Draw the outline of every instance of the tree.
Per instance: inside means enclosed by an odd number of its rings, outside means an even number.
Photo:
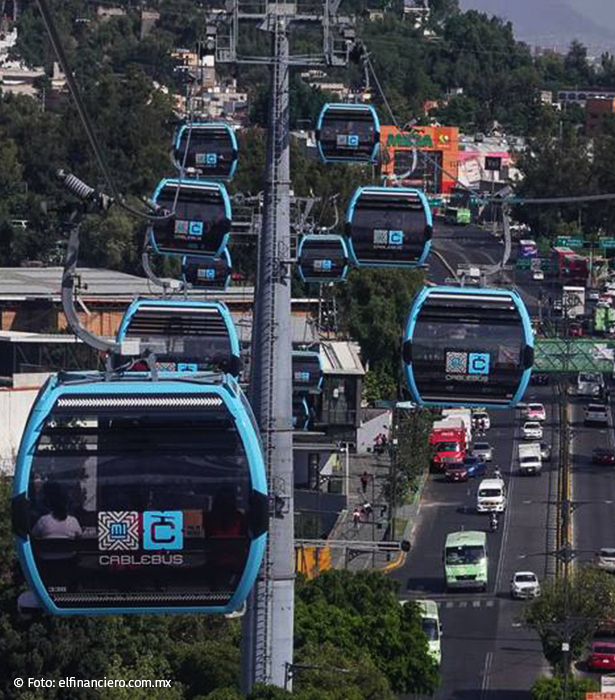
[[[567,580],[563,578],[544,584],[540,598],[532,602],[525,611],[524,616],[525,623],[537,632],[541,640],[544,655],[553,668],[560,673],[569,673],[568,662],[579,659],[585,651],[588,643],[604,620],[615,620],[615,581],[608,573],[589,567],[582,567],[572,573]],[[570,659],[564,656],[561,650],[562,641],[570,641]],[[566,630],[566,623],[571,627]]]
[[[386,387],[387,394],[381,398],[396,398],[395,387],[399,385],[401,362],[401,340],[403,333],[403,327],[408,315],[412,299],[423,284],[423,273],[418,271],[392,270],[385,271],[373,270],[356,270],[350,273],[346,284],[338,286],[336,292],[340,305],[342,328],[361,345],[362,358],[369,363],[370,370],[376,372],[379,377],[378,382],[382,388]]]
[[[340,664],[345,664],[344,659],[360,660],[362,656],[369,657],[377,670],[385,676],[391,689],[396,692],[432,693],[438,684],[438,670],[427,650],[427,640],[421,626],[418,608],[412,604],[400,606],[396,593],[398,584],[379,572],[363,572],[356,574],[346,571],[329,571],[310,581],[300,581],[296,589],[295,649],[298,660],[308,657],[327,644],[338,651]],[[383,693],[383,686],[377,676],[371,675],[369,685]],[[344,683],[344,674],[340,674],[338,682]]]
[[[567,680],[559,676],[553,678],[547,677],[541,677],[535,682],[530,691],[532,700],[585,700],[586,693],[599,690],[599,686],[593,679],[581,678],[577,678],[573,676],[569,676]]]

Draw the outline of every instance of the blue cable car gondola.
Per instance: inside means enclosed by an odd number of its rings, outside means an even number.
[[[220,291],[226,290],[230,282],[232,270],[232,262],[229,250],[225,248],[219,258],[199,258],[185,257],[182,262],[182,273],[184,282],[196,288]]]
[[[310,235],[303,236],[299,244],[297,253],[298,263],[297,269],[300,277],[304,282],[322,283],[343,281],[347,273],[349,258],[346,242],[342,236],[336,235]]]
[[[152,200],[162,211],[175,212],[174,216],[159,222],[154,223],[151,229],[151,243],[155,251],[163,254],[200,257],[219,257],[226,247],[230,234],[232,214],[230,200],[224,186],[219,183],[193,180],[162,179],[155,191]]]
[[[371,105],[359,104],[327,104],[322,108],[317,122],[316,131],[317,145],[320,157],[325,162],[375,162],[378,154],[380,137],[380,123],[375,109]]]
[[[238,148],[235,134],[232,128],[225,124],[219,123],[201,123],[197,122],[182,125],[177,129],[174,143],[173,158],[178,169],[184,168],[190,172],[195,171],[199,174],[209,179],[232,180],[236,168],[238,159]]]
[[[173,612],[229,613],[240,608],[253,586],[264,554],[268,516],[267,483],[261,443],[252,411],[236,381],[225,375],[162,374],[157,382],[145,374],[111,378],[92,373],[53,376],[40,391],[29,417],[18,455],[14,482],[13,523],[21,563],[31,589],[48,612],[64,615]]]
[[[227,306],[221,302],[209,302],[189,300],[153,299],[140,298],[133,301],[125,313],[117,333],[117,342],[120,346],[125,340],[138,339],[140,343],[140,352],[148,351],[154,354],[158,368],[167,371],[198,371],[218,369],[237,377],[241,370],[240,347],[235,326]]]
[[[423,406],[490,406],[494,408],[514,407],[522,398],[529,381],[533,359],[533,336],[528,313],[520,296],[513,290],[473,289],[458,287],[426,287],[417,295],[411,310],[404,335],[403,354],[406,381],[414,401]]]
[[[293,399],[292,408],[293,412],[292,416],[293,428],[298,431],[306,431],[310,428],[311,412],[308,401],[305,395],[293,393]]]
[[[362,187],[356,190],[348,207],[346,219],[346,232],[351,258],[358,267],[416,267],[423,264],[429,252],[433,230],[433,222],[430,208],[424,193],[419,190],[408,188]]]
[[[318,352],[304,351],[292,351],[292,384],[294,393],[320,393],[322,387],[323,377],[322,363]]]

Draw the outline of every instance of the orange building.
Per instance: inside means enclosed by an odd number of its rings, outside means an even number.
[[[608,117],[612,119],[615,114],[615,99],[609,98],[598,98],[596,99],[588,99],[585,108],[585,134],[589,137],[600,135],[603,131],[605,123]]]
[[[393,126],[383,125],[381,129],[381,142],[382,175],[391,177],[396,176],[400,184],[424,189],[427,194],[448,194],[455,185],[455,179],[458,175],[459,161],[459,127],[430,126],[416,127],[409,131],[402,131]],[[411,168],[413,159],[412,150],[416,148],[419,152],[417,167],[408,177],[403,177]],[[429,153],[431,157],[420,157],[423,151]]]

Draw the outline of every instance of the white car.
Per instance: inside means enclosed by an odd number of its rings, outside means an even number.
[[[596,556],[595,563],[597,567],[611,573],[615,573],[615,548],[610,548],[606,547],[600,549]]]
[[[525,439],[535,439],[540,440],[543,436],[543,431],[542,427],[539,422],[533,421],[527,421],[521,428],[522,437]]]
[[[546,413],[544,405],[540,403],[528,403],[525,410],[525,416],[528,420],[533,421],[546,421]]]
[[[491,445],[487,442],[476,442],[473,446],[472,451],[472,455],[481,458],[485,462],[489,462],[493,461],[493,449]]]
[[[535,270],[532,275],[532,279],[535,281],[544,281],[545,278],[544,273],[542,270]]]
[[[510,587],[510,594],[512,598],[523,599],[528,599],[538,597],[540,594],[540,586],[538,578],[535,573],[527,571],[521,571],[513,574]]]

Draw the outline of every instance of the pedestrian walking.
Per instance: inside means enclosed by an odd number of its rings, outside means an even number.
[[[360,481],[363,495],[364,494],[366,494],[368,484],[369,484],[373,476],[366,471],[364,471],[360,477]]]
[[[372,514],[373,512],[373,508],[369,502],[364,502],[360,509],[361,517],[362,522],[367,522]]]
[[[355,529],[358,529],[360,524],[362,515],[362,511],[360,507],[356,506],[353,512],[353,522]]]

